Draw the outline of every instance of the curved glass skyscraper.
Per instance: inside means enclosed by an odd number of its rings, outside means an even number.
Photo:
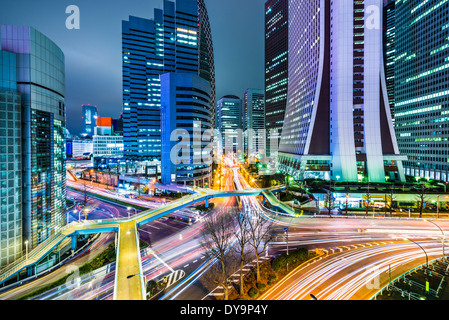
[[[66,223],[66,184],[65,161],[65,58],[60,48],[46,36],[31,27],[2,25],[0,34],[1,42],[1,91],[0,105],[6,101],[7,118],[0,110],[0,127],[7,130],[0,140],[1,194],[1,264],[9,263],[22,254],[26,243],[29,251],[58,231]],[[23,243],[17,243],[19,238],[23,238]],[[20,127],[17,122],[19,118],[21,122]]]
[[[352,1],[308,0],[291,0],[289,10],[289,67],[288,98],[284,124],[279,151],[280,170],[298,178],[318,178],[345,181],[359,181],[364,179],[373,182],[383,182],[387,179],[405,181],[402,163],[406,158],[399,155],[387,97],[383,64],[382,37],[382,15],[383,1],[379,0]]]

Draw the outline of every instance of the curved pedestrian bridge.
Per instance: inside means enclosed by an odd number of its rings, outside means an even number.
[[[81,235],[112,232],[117,232],[117,252],[114,295],[114,300],[144,300],[146,296],[145,291],[145,283],[143,279],[139,245],[139,238],[137,229],[141,226],[163,217],[183,208],[204,201],[207,208],[210,199],[228,197],[253,196],[261,195],[274,207],[284,211],[288,214],[294,214],[294,210],[281,202],[274,196],[273,192],[284,190],[285,185],[264,189],[253,189],[234,191],[215,191],[203,189],[195,189],[196,193],[190,195],[169,203],[156,209],[152,209],[141,212],[129,218],[120,218],[79,222],[74,222],[62,228],[58,234],[54,235],[42,243],[28,254],[28,258],[24,257],[7,266],[0,271],[0,285],[26,269],[29,277],[36,273],[36,264],[68,237],[72,237],[72,249],[76,249],[76,236]]]

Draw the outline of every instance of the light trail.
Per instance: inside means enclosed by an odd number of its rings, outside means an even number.
[[[371,288],[372,282],[377,279],[382,287],[388,283],[388,277],[386,273],[390,268],[395,277],[410,269],[409,267],[423,261],[425,253],[413,243],[395,243],[393,244],[357,249],[342,253],[328,256],[312,264],[307,264],[297,268],[262,296],[260,300],[311,300],[310,293],[320,300],[344,300],[365,298],[369,299],[381,288]],[[430,259],[440,257],[442,253],[441,243],[434,241],[421,242],[421,243]]]

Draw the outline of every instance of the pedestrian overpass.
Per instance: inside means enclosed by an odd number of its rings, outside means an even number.
[[[119,218],[78,222],[73,222],[65,226],[57,233],[32,250],[27,256],[20,259],[0,270],[0,285],[4,285],[6,281],[26,270],[28,276],[35,275],[37,263],[58,246],[66,238],[71,237],[72,250],[76,249],[77,235],[86,235],[113,232],[117,234],[117,253],[114,292],[114,300],[144,300],[146,296],[145,282],[143,276],[139,246],[138,228],[144,225],[184,208],[205,200],[205,206],[208,207],[210,199],[216,198],[250,196],[257,196],[262,195],[274,208],[278,208],[289,214],[294,214],[294,210],[277,199],[272,193],[284,190],[286,186],[279,186],[265,189],[254,189],[234,191],[211,191],[202,189],[191,195],[187,196],[156,209],[151,209],[137,214],[128,218]]]

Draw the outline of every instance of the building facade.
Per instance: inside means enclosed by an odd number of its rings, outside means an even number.
[[[310,1],[292,0],[289,9],[289,77],[287,105],[279,152],[279,169],[297,179],[316,178],[344,181],[360,181],[383,182],[387,180],[405,180],[402,162],[406,157],[400,155],[392,122],[386,88],[382,44],[382,16],[383,0],[341,1],[318,0]]]
[[[215,127],[221,135],[220,146],[218,147],[226,153],[234,153],[243,152],[243,138],[242,134],[243,124],[242,101],[239,97],[232,95],[227,95],[218,100],[215,112]]]
[[[2,150],[8,152],[7,157],[8,163],[13,164],[11,173],[7,174],[9,200],[15,200],[11,205],[2,202],[2,209],[1,237],[2,241],[1,264],[9,263],[12,257],[25,253],[25,247],[31,250],[52,235],[58,232],[66,223],[66,183],[65,160],[65,58],[60,48],[46,36],[31,27],[2,25],[0,30],[2,61],[2,91],[7,103],[8,119],[7,140],[3,141],[7,143]],[[19,133],[17,122],[8,123],[20,115],[21,124]],[[20,210],[8,214],[9,210],[15,210],[20,201],[22,208],[20,220]],[[21,199],[15,194],[21,190],[18,186],[19,180],[22,187]],[[1,151],[0,160],[7,154]],[[6,77],[10,87],[4,85]],[[5,239],[11,237],[15,240],[10,242]],[[21,232],[22,242],[18,245]],[[21,144],[16,141],[20,135]],[[7,223],[5,219],[14,219]],[[21,165],[20,169],[14,162]]]
[[[243,119],[244,141],[244,152],[250,158],[263,158],[266,154],[266,137],[267,137],[265,129],[265,101],[264,90],[254,89],[247,89],[243,95]]]
[[[289,0],[267,0],[265,3],[265,113],[265,124],[267,132],[267,153],[271,156],[276,156],[276,154],[271,155],[271,144],[279,145],[281,135],[284,121],[287,99],[288,83],[288,20]],[[276,140],[271,143],[271,139]],[[276,153],[277,149],[272,151]]]
[[[124,154],[123,136],[114,132],[113,125],[113,119],[109,117],[98,117],[96,123],[95,134],[92,139],[93,143],[93,152],[92,156],[95,158],[101,157],[106,158],[122,158]]]
[[[174,184],[203,187],[210,186],[212,169],[213,109],[211,102],[211,89],[210,82],[192,73],[167,73],[161,76],[162,136],[162,153],[161,157],[162,183],[167,185]]]
[[[395,1],[389,0],[386,4],[383,11],[383,28],[384,32],[383,45],[384,58],[385,72],[387,92],[393,124],[395,119],[394,113],[395,91],[395,78],[394,74],[395,70],[395,60],[396,56],[395,47],[395,32],[396,28],[395,19]]]
[[[430,1],[396,1],[395,8],[395,19],[396,23],[395,38],[395,126],[400,152],[408,155],[408,159],[404,164],[406,175],[445,181],[449,181],[449,133],[448,129],[449,113],[449,2],[434,0]]]
[[[83,129],[82,136],[87,136],[92,137],[95,133],[96,122],[97,120],[98,114],[97,107],[95,106],[87,105],[83,105],[82,108],[82,119]]]
[[[203,0],[178,0],[174,2],[163,0],[163,9],[154,9],[154,19],[150,20],[130,16],[128,21],[122,21],[123,85],[123,130],[125,149],[125,158],[132,160],[161,161],[161,128],[160,75],[170,72],[176,72],[197,74],[211,83],[212,101],[215,102],[215,75],[212,39],[207,11]]]

